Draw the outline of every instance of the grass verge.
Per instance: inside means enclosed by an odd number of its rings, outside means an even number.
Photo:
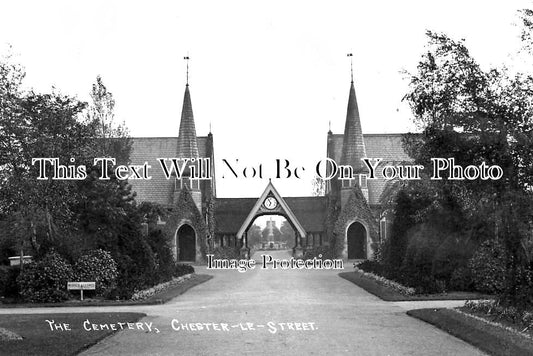
[[[16,303],[4,304],[0,303],[0,308],[24,308],[47,307],[68,307],[99,306],[111,306],[134,305],[146,305],[163,304],[171,299],[184,293],[191,288],[212,279],[212,275],[198,274],[193,274],[190,278],[179,284],[167,290],[161,292],[147,299],[136,301],[127,300],[121,301],[93,299],[81,301],[79,300],[74,300],[58,303]]]
[[[179,284],[174,287],[170,288],[142,301],[140,304],[163,304],[176,297],[184,293],[191,288],[197,285],[205,282],[213,278],[211,275],[199,274],[198,275],[194,274],[190,278]]]
[[[98,324],[125,322],[135,322],[147,315],[142,313],[97,313],[63,314],[58,313],[54,314],[14,314],[2,315],[0,319],[0,326],[23,337],[23,340],[0,341],[0,355],[42,355],[46,356],[75,355],[92,346],[105,337],[116,332],[112,330],[86,331],[83,327],[83,322],[88,319],[91,323]],[[52,330],[46,320],[69,324],[71,331]],[[127,330],[124,332],[143,332],[135,330]]]
[[[491,296],[483,295],[478,293],[464,292],[453,292],[437,294],[404,295],[392,288],[381,284],[374,280],[363,276],[358,272],[343,272],[338,275],[362,288],[366,291],[376,296],[385,301],[419,301],[442,300],[454,300],[491,299]]]
[[[490,325],[484,322],[462,314],[452,309],[418,309],[408,311],[407,314],[411,316],[429,323],[461,339],[491,355],[533,355],[533,341],[523,336],[509,331],[497,326]]]

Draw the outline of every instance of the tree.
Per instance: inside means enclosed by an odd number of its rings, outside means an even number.
[[[286,220],[284,220],[281,225],[280,229],[281,235],[281,241],[286,242],[289,244],[294,241],[294,237],[295,237],[294,231],[290,223]]]
[[[70,203],[78,198],[74,182],[48,179],[38,180],[39,170],[38,165],[32,165],[33,158],[58,158],[61,164],[71,164],[70,158],[75,158],[79,164],[83,164],[89,155],[88,144],[92,138],[90,125],[79,120],[79,115],[86,105],[73,98],[54,92],[50,94],[39,94],[32,92],[26,92],[21,89],[21,84],[25,74],[21,65],[13,64],[9,56],[0,61],[0,214],[8,222],[7,233],[18,238],[21,255],[27,246],[39,247],[38,239],[50,241],[56,239],[61,228],[72,223],[71,216]],[[52,170],[48,162],[45,172],[50,179]]]
[[[421,164],[431,171],[430,162],[431,157],[455,157],[456,164],[464,166],[475,164],[499,165],[504,171],[503,177],[498,180],[474,180],[455,181],[449,180],[433,181],[435,188],[433,215],[445,212],[459,212],[448,217],[447,225],[453,232],[478,229],[484,224],[482,231],[489,237],[501,239],[509,253],[508,285],[502,298],[511,303],[517,305],[524,301],[517,300],[519,270],[529,263],[524,257],[522,242],[526,237],[531,217],[531,189],[533,185],[533,76],[521,74],[510,75],[505,68],[484,71],[470,54],[463,41],[456,41],[443,34],[428,32],[429,46],[427,53],[422,56],[417,72],[410,77],[410,89],[405,98],[411,106],[416,122],[423,130],[421,135],[404,137],[404,145],[417,164]]]
[[[260,244],[262,240],[261,229],[258,225],[254,224],[253,224],[249,229],[247,233],[248,244],[249,246],[253,246],[257,244]]]
[[[524,50],[530,54],[533,54],[533,10],[529,9],[523,9],[519,11],[519,14],[522,26],[521,29],[521,38],[523,46],[523,50]]]
[[[92,86],[91,95],[92,102],[89,106],[87,114],[88,119],[95,125],[97,139],[97,152],[100,157],[111,157],[116,158],[118,164],[128,164],[132,143],[128,130],[124,123],[118,124],[115,121],[114,111],[115,103],[112,93],[108,91],[100,76],[97,76],[96,81]]]

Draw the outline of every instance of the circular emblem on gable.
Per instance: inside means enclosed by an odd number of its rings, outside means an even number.
[[[270,210],[275,209],[278,205],[278,204],[277,200],[273,197],[269,197],[265,200],[264,205],[265,207]]]

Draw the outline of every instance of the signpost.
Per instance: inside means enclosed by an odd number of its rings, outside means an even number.
[[[67,289],[70,290],[80,290],[81,301],[83,301],[83,291],[86,290],[95,290],[95,282],[67,282]]]

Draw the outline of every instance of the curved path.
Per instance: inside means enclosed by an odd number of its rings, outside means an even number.
[[[91,311],[142,311],[149,315],[141,321],[149,323],[160,332],[151,331],[126,330],[104,340],[87,351],[82,355],[235,355],[239,354],[314,355],[330,354],[365,355],[484,355],[481,351],[452,336],[430,325],[405,315],[405,309],[410,309],[409,303],[396,303],[384,302],[353,284],[337,276],[338,271],[326,270],[264,270],[257,268],[244,273],[236,271],[205,270],[205,266],[196,268],[199,273],[208,273],[216,276],[211,280],[193,288],[183,295],[164,305],[150,306],[95,308]],[[66,312],[89,311],[87,308],[54,308],[54,312]],[[26,309],[26,312],[50,312],[50,309]],[[278,258],[289,257],[285,252],[276,252]],[[190,330],[183,330],[185,324]]]

